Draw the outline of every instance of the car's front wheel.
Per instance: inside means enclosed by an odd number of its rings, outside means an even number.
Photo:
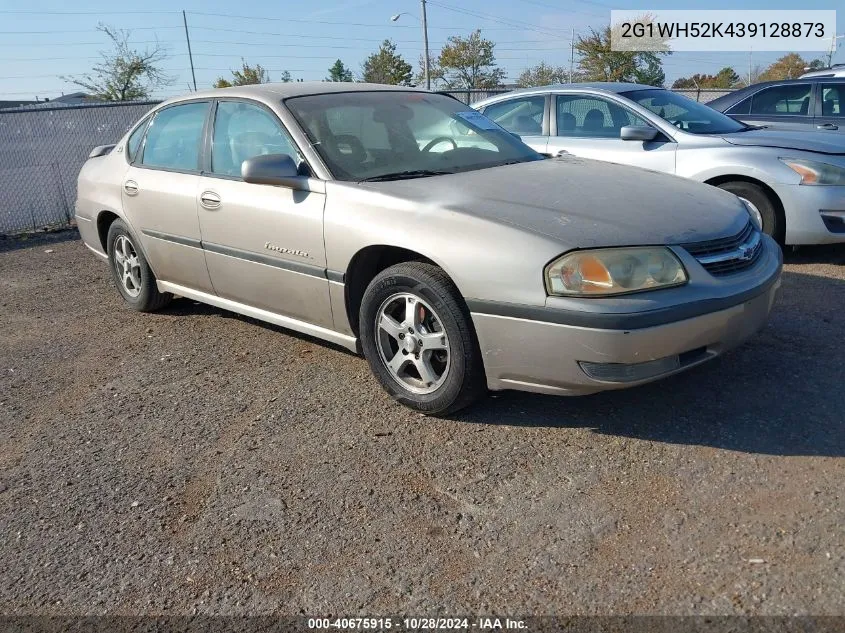
[[[135,310],[146,312],[158,310],[168,304],[172,299],[172,294],[158,292],[155,277],[135,239],[124,222],[116,219],[109,228],[107,239],[107,250],[114,280],[121,295],[128,305]]]
[[[453,282],[439,267],[421,262],[407,262],[395,265],[379,273],[370,283],[363,297],[359,317],[362,348],[373,372],[386,391],[402,404],[429,415],[447,415],[469,405],[486,392],[486,383],[482,362],[468,310]]]
[[[734,194],[746,203],[757,221],[762,227],[762,231],[782,244],[785,232],[785,221],[779,210],[764,190],[760,186],[753,183],[742,181],[731,181],[720,184],[719,187]]]

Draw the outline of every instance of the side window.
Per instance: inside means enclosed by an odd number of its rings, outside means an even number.
[[[800,115],[807,116],[809,112],[812,84],[794,84],[775,86],[760,91],[753,96],[751,105],[750,114],[771,115]]]
[[[731,107],[726,110],[724,114],[733,115],[747,115],[751,113],[751,104],[752,98],[748,97]]]
[[[627,126],[649,126],[647,122],[629,110],[617,104],[607,100],[588,95],[557,95],[557,136],[562,136],[596,138],[620,138],[621,128]],[[665,113],[667,118],[671,118],[669,113]],[[668,108],[677,107],[670,104]]]
[[[169,107],[157,113],[149,126],[146,136],[141,163],[146,166],[186,171],[194,171],[199,169],[199,159],[203,128],[209,105],[209,102],[194,102]]]
[[[845,117],[845,84],[822,84],[822,116],[827,117]]]
[[[543,134],[543,117],[545,109],[545,98],[542,94],[520,98],[512,99],[487,106],[483,113],[489,118],[508,131],[522,136],[538,136]]]
[[[126,152],[126,157],[128,162],[131,163],[134,161],[142,142],[146,128],[148,123],[148,119],[145,119],[132,133],[127,141]]]
[[[253,104],[235,101],[222,101],[218,103],[215,118],[211,154],[211,171],[217,174],[233,176],[240,176],[242,162],[255,156],[271,154],[287,154],[299,163],[300,157],[293,143],[276,117],[261,107]]]

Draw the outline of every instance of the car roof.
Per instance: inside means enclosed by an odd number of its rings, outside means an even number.
[[[249,85],[198,91],[172,98],[165,101],[162,105],[166,105],[190,99],[234,97],[239,98],[249,98],[264,101],[274,101],[294,97],[334,93],[377,91],[400,91],[425,92],[424,90],[412,87],[365,83],[345,82],[328,82],[313,81],[309,82],[281,82]]]
[[[578,83],[553,84],[529,88],[518,89],[507,93],[509,96],[527,93],[548,92],[553,92],[567,90],[597,90],[614,93],[621,93],[636,90],[653,89],[657,90],[662,88],[643,84],[619,82],[580,82]]]
[[[760,82],[730,92],[707,103],[708,105],[717,109],[724,107],[725,109],[737,103],[749,95],[769,86],[812,83],[821,81],[839,83],[845,83],[845,77],[825,77],[818,76],[814,77],[804,77],[796,79],[773,80]]]

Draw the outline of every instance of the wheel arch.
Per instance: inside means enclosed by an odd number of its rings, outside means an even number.
[[[96,217],[96,222],[97,232],[103,253],[108,254],[108,248],[107,241],[109,229],[115,220],[120,219],[120,216],[114,212],[109,210],[101,210]]]
[[[348,322],[355,336],[359,336],[359,312],[362,300],[367,287],[374,277],[382,271],[398,263],[413,261],[425,262],[439,267],[449,276],[454,284],[455,280],[441,263],[422,253],[408,248],[383,244],[376,244],[363,247],[352,256],[344,276],[344,286],[345,304]]]
[[[774,190],[766,183],[761,180],[746,175],[730,174],[715,176],[703,181],[706,184],[717,186],[730,182],[745,182],[760,187],[775,207],[775,211],[779,214],[783,229],[782,234],[785,233],[786,225],[785,209],[780,198]]]

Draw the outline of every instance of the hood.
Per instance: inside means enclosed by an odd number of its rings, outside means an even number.
[[[554,239],[569,248],[687,243],[727,237],[737,234],[748,221],[748,212],[735,196],[711,186],[657,172],[571,156],[447,175],[388,182],[366,183],[362,186],[431,207],[470,215],[510,225]]]
[[[721,135],[724,140],[734,145],[771,147],[821,153],[835,155],[845,155],[845,136],[835,133],[810,130],[806,131],[795,131],[772,129],[757,129],[747,131]]]

